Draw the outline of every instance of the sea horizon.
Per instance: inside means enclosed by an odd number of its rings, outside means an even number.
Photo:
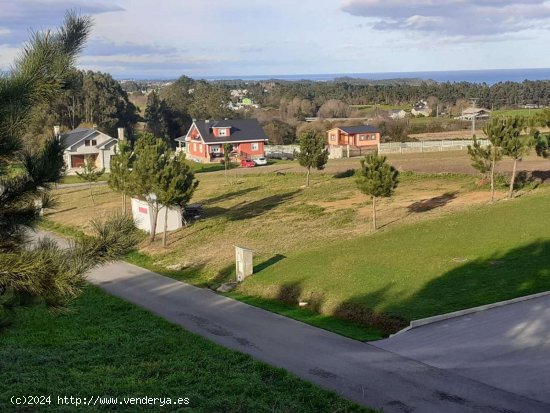
[[[376,81],[402,79],[418,79],[427,81],[446,82],[457,83],[455,82],[485,83],[490,85],[502,82],[516,82],[544,80],[550,80],[550,68],[525,68],[523,69],[491,69],[469,70],[429,71],[415,71],[403,72],[343,73],[308,74],[251,75],[225,75],[189,76],[194,79],[199,80],[215,81],[232,80],[255,81],[280,80],[285,81],[317,81],[321,82],[332,81],[338,78],[350,78]],[[177,77],[169,78],[115,77],[119,80],[150,81],[169,81],[177,79]]]
[[[360,73],[338,73],[316,74],[272,75],[234,75],[212,76],[198,76],[192,78],[212,81],[221,80],[235,80],[252,81],[273,80],[296,81],[304,80],[315,81],[332,81],[339,78],[350,78],[379,81],[382,80],[405,79],[419,79],[428,81],[445,82],[459,82],[482,83],[492,84],[509,81],[514,82],[522,82],[526,80],[536,81],[537,80],[550,80],[550,68],[525,68],[523,69],[494,69],[472,70],[430,71],[388,72]]]

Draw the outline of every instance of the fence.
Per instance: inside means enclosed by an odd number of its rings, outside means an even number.
[[[411,142],[393,142],[381,143],[378,148],[378,153],[414,153],[461,150],[466,150],[469,145],[473,145],[473,140],[469,139],[464,139],[460,140],[439,140]],[[295,152],[299,152],[299,145],[265,145],[265,153],[267,157],[279,159],[292,159]],[[330,158],[341,158],[348,157],[348,148],[345,146],[332,146],[330,149]],[[361,149],[353,146],[349,148],[349,157],[363,156],[367,153],[372,152],[372,149]],[[487,146],[490,142],[486,139],[477,139],[481,146]]]
[[[443,140],[431,141],[409,142],[389,142],[380,144],[379,149],[379,153],[402,153],[425,152],[443,151],[462,150],[466,150],[469,145],[473,145],[473,140],[466,139],[468,140]],[[478,141],[481,146],[487,146],[490,142],[486,139],[479,139]]]

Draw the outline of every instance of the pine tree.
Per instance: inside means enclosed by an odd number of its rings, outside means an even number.
[[[77,176],[89,184],[89,188],[92,204],[95,208],[95,201],[93,195],[93,189],[92,184],[98,181],[98,179],[105,173],[105,169],[98,170],[95,164],[95,159],[88,155],[85,158],[84,168],[80,172],[76,172]]]
[[[325,138],[319,133],[311,129],[309,129],[301,133],[299,140],[299,145],[300,151],[296,155],[300,165],[307,168],[307,175],[306,182],[308,188],[310,185],[310,172],[312,167],[321,170],[324,168],[328,160],[328,151],[325,147]]]
[[[474,134],[473,141],[473,145],[468,145],[468,153],[470,156],[472,161],[471,166],[478,170],[484,179],[486,178],[488,173],[492,171],[493,159],[500,159],[501,155],[499,150],[490,145],[483,147]],[[496,153],[493,151],[497,151]]]
[[[131,187],[131,170],[133,159],[133,154],[131,146],[127,141],[120,141],[116,149],[116,154],[111,157],[110,166],[111,171],[109,177],[108,183],[110,188],[121,193],[122,197],[122,212],[126,214],[126,198]]]
[[[227,181],[227,171],[230,166],[231,156],[231,152],[233,148],[231,144],[227,143],[226,142],[223,146],[224,162],[225,178]]]
[[[152,227],[151,228],[150,242],[155,241],[159,204],[158,196],[156,193],[162,172],[168,163],[168,149],[166,143],[161,139],[156,138],[151,134],[145,132],[136,142],[134,149],[135,159],[132,166],[129,189],[131,193],[146,201],[153,215]]]
[[[91,26],[91,19],[68,12],[62,27],[55,32],[34,33],[9,73],[0,76],[0,325],[4,325],[15,308],[22,303],[42,302],[55,307],[60,306],[77,294],[89,269],[107,260],[115,258],[130,245],[134,246],[137,240],[131,236],[135,228],[131,220],[115,217],[93,227],[102,231],[95,236],[75,241],[72,248],[62,250],[52,241],[45,238],[32,247],[26,244],[27,233],[40,218],[40,200],[45,200],[52,184],[60,180],[63,172],[63,149],[59,141],[53,136],[46,139],[40,147],[31,151],[22,150],[22,139],[32,114],[32,108],[50,101],[58,96],[89,33]]]
[[[375,154],[365,156],[361,161],[361,167],[357,174],[356,183],[359,190],[365,194],[371,196],[372,200],[372,215],[373,229],[377,230],[376,213],[376,199],[379,197],[390,197],[393,193],[398,184],[398,178],[399,172],[392,166],[386,163],[387,157]]]
[[[506,133],[502,142],[502,153],[513,159],[513,168],[509,186],[508,196],[510,199],[513,195],[517,166],[517,162],[523,158],[529,151],[531,147],[532,141],[529,139],[521,136],[521,134],[525,128],[526,124],[525,118],[517,116],[506,119],[504,124]]]
[[[185,161],[185,154],[181,152],[178,154],[170,153],[166,155],[169,159],[164,168],[159,174],[158,182],[155,191],[159,203],[164,209],[165,214],[164,218],[163,247],[166,247],[167,227],[167,220],[169,208],[174,207],[180,207],[182,211],[191,198],[199,182],[195,178],[190,166]]]
[[[491,166],[490,173],[491,198],[491,202],[494,202],[495,188],[495,170],[497,162],[502,159],[502,145],[507,133],[507,131],[504,119],[500,118],[493,118],[487,123],[483,129],[484,133],[489,141],[491,142],[491,153],[490,162]]]

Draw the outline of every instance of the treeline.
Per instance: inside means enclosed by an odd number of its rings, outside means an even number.
[[[532,81],[526,80],[522,82],[503,82],[492,85],[465,82],[449,83],[423,82],[419,84],[402,83],[398,84],[359,84],[348,82],[292,82],[276,83],[270,88],[269,93],[261,93],[253,98],[262,104],[278,107],[281,100],[290,100],[297,98],[309,100],[317,110],[327,101],[333,99],[340,100],[350,105],[366,105],[381,104],[390,105],[413,104],[418,101],[432,96],[437,98],[445,106],[453,106],[460,100],[472,98],[478,98],[478,105],[495,109],[523,104],[550,105],[550,81]]]
[[[35,138],[50,134],[53,125],[59,125],[66,129],[73,129],[81,125],[96,126],[103,131],[114,136],[118,127],[124,127],[129,135],[132,135],[134,125],[139,119],[136,107],[130,102],[127,94],[121,87],[118,81],[114,80],[110,74],[98,72],[73,70],[67,77],[62,90],[55,98],[47,102],[36,105],[33,109],[31,121],[28,125],[27,135]]]

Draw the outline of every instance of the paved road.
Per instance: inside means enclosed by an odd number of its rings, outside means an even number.
[[[426,364],[448,370],[502,389],[550,404],[550,296],[541,297],[416,328],[397,335],[391,338],[372,343],[376,346],[422,362]]]
[[[206,289],[200,289],[129,264],[117,262],[95,270],[89,276],[90,281],[112,294],[121,297],[228,348],[247,353],[260,360],[286,369],[307,380],[336,391],[344,397],[365,405],[381,408],[386,412],[424,412],[429,413],[478,412],[550,412],[550,405],[480,383],[452,372],[436,368],[378,348],[372,345],[356,341],[226,298]]]

